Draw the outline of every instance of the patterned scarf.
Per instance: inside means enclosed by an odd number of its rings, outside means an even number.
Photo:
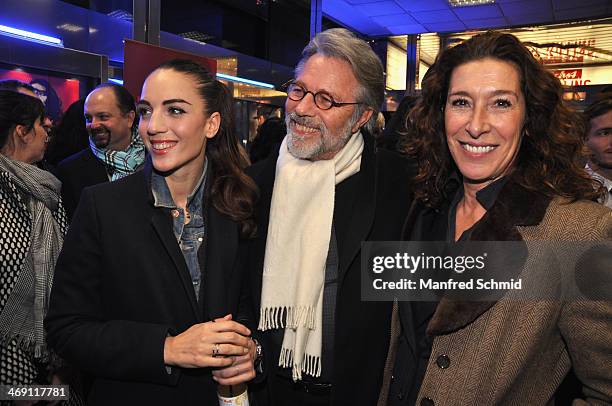
[[[9,159],[0,153],[0,193],[2,203],[0,207],[0,223],[3,233],[0,237],[0,244],[4,247],[0,255],[0,264],[4,277],[10,276],[17,279],[13,283],[3,287],[3,299],[4,305],[0,311],[0,341],[4,346],[15,339],[19,347],[27,351],[37,358],[46,359],[48,354],[45,341],[43,322],[47,310],[55,263],[60,251],[67,226],[65,213],[60,201],[60,193],[61,183],[51,174],[32,165]]]
[[[117,180],[133,173],[143,165],[145,157],[145,149],[144,144],[136,129],[132,133],[132,139],[130,144],[125,151],[117,151],[97,148],[91,138],[89,138],[89,143],[92,153],[104,164],[111,176],[111,181]]]

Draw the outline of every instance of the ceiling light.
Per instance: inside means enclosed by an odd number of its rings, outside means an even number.
[[[181,33],[179,35],[184,38],[192,40],[206,44],[206,42],[211,40],[215,38],[214,36],[202,32],[196,31],[191,31],[187,32]]]
[[[133,15],[130,13],[124,10],[118,9],[119,10],[114,10],[106,15],[109,15],[107,16],[130,22],[134,21],[133,20]]]
[[[64,24],[56,26],[56,28],[71,32],[78,32],[84,30],[84,28],[80,26],[68,23],[64,23]]]
[[[274,86],[274,85],[263,82],[256,81],[239,77],[234,76],[221,73],[217,73],[216,75],[218,79],[222,79],[243,84],[253,85],[254,86],[272,89],[276,88]]]
[[[494,4],[496,0],[448,0],[449,5],[453,7],[458,7],[475,6],[489,4]]]
[[[27,40],[31,41],[63,47],[63,42],[61,39],[28,31],[23,30],[8,26],[0,25],[0,34],[2,34]]]

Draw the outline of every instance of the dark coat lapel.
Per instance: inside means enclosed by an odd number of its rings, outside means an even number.
[[[200,292],[200,299],[203,304],[204,321],[225,316],[224,312],[227,307],[228,295],[227,287],[232,286],[230,282],[234,269],[233,265],[236,259],[238,248],[238,230],[236,224],[215,209],[211,204],[207,203],[206,233],[205,242],[198,252],[199,263],[206,265],[201,267],[202,275],[202,288]]]
[[[197,303],[195,292],[185,260],[178,244],[174,236],[174,231],[172,227],[172,222],[170,214],[167,209],[153,207],[154,199],[150,188],[151,180],[152,164],[150,158],[145,161],[143,171],[145,179],[146,191],[149,198],[149,202],[152,208],[151,223],[160,241],[174,264],[179,278],[192,307],[194,313],[194,317],[198,320],[202,320],[202,313]]]
[[[471,241],[522,241],[522,238],[516,226],[535,226],[542,221],[551,198],[532,191],[528,191],[510,179],[503,187],[497,199],[492,207],[475,227],[471,236]],[[447,334],[462,328],[471,323],[493,306],[497,302],[491,301],[466,301],[454,300],[444,296],[440,301],[427,329],[428,334],[433,335]]]
[[[186,294],[189,300],[196,319],[201,320],[201,312],[198,307],[192,282],[184,258],[177,242],[174,237],[174,232],[172,228],[172,223],[170,215],[166,209],[158,208],[152,210],[151,223],[157,234],[157,235],[173,262]]]
[[[276,165],[278,158],[279,148],[276,148],[266,159],[247,169],[247,173],[253,178],[259,189],[259,193],[256,211],[257,233],[255,238],[250,244],[250,253],[249,258],[251,262],[247,266],[251,269],[255,270],[249,276],[251,284],[251,293],[256,305],[255,307],[259,312],[262,286],[262,276],[264,261],[270,210],[275,177]]]
[[[354,195],[352,209],[345,211],[336,211],[334,222],[337,228],[341,224],[346,224],[346,229],[336,228],[336,233],[339,244],[339,278],[340,284],[350,265],[361,249],[361,242],[366,240],[373,223],[375,213],[377,192],[376,183],[376,156],[373,138],[362,129],[364,141],[364,148],[362,156],[360,171],[356,176],[358,180],[355,190],[347,192]],[[344,219],[339,218],[342,215]]]
[[[108,176],[106,168],[102,162],[95,157],[88,147],[88,153],[84,155],[83,167],[84,171],[82,172],[86,178],[85,186],[101,183],[108,181]]]

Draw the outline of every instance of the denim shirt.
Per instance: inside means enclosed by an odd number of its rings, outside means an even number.
[[[175,236],[183,255],[191,277],[196,297],[199,301],[199,293],[201,281],[201,275],[199,262],[197,253],[204,239],[205,229],[204,225],[203,210],[204,195],[208,162],[206,160],[203,172],[197,184],[192,192],[187,199],[187,210],[191,217],[188,223],[185,225],[185,213],[183,209],[176,206],[174,202],[164,177],[153,171],[151,178],[151,188],[154,199],[154,206],[170,209],[173,220],[173,228]]]

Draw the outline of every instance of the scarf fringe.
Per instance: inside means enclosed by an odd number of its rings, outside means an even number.
[[[293,349],[289,348],[282,348],[279,359],[279,366],[286,368],[292,368],[292,377],[294,381],[301,380],[302,378],[302,372],[313,377],[319,377],[321,373],[321,357],[305,354],[300,366],[298,364],[293,362]]]
[[[279,306],[277,307],[268,307],[260,309],[260,320],[258,328],[259,330],[264,331],[271,329],[288,328],[296,329],[297,327],[302,326],[309,328],[311,330],[315,330],[315,312],[316,306]]]
[[[0,345],[4,347],[8,347],[12,342],[21,350],[32,356],[36,359],[44,362],[48,360],[49,353],[46,349],[46,345],[41,343],[37,342],[34,338],[25,336],[20,334],[8,335],[3,334],[0,338]]]

